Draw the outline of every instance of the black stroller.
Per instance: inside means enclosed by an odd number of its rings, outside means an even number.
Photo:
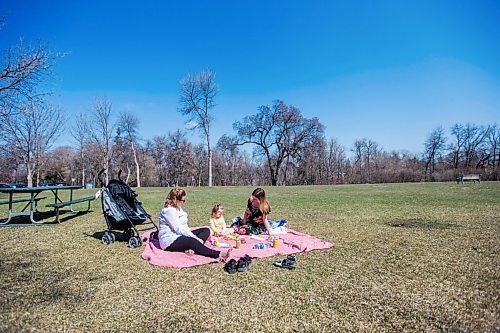
[[[123,231],[123,235],[128,239],[128,247],[135,248],[143,244],[136,226],[143,224],[151,224],[154,226],[140,231],[154,229],[158,230],[157,226],[142,206],[142,203],[137,200],[137,194],[124,182],[120,178],[121,170],[117,179],[110,180],[106,187],[102,178],[104,171],[103,169],[98,176],[101,188],[101,195],[102,209],[108,229],[101,237],[101,243],[108,245],[115,241],[115,235],[111,230],[118,230]],[[150,221],[145,223],[148,219]]]

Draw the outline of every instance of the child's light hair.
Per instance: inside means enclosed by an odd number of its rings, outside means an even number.
[[[216,203],[213,208],[212,211],[212,217],[220,210],[224,210],[224,208],[222,204],[220,203]]]

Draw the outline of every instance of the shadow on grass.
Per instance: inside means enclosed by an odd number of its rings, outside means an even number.
[[[78,211],[80,212],[61,211],[59,217],[59,222],[55,222],[56,213],[52,211],[47,211],[45,212],[36,212],[33,217],[35,221],[44,223],[32,224],[28,216],[14,216],[9,223],[10,224],[2,225],[6,227],[10,226],[14,227],[25,226],[44,226],[56,225],[67,221],[79,216],[87,214],[93,211]],[[8,218],[1,218],[0,222],[5,222]]]
[[[409,228],[413,228],[434,229],[447,229],[452,227],[454,225],[447,223],[443,223],[424,220],[416,219],[409,219],[407,220],[398,220],[386,223],[387,225],[392,227]]]
[[[133,234],[131,230],[127,231],[108,230],[106,231],[99,231],[92,233],[94,234],[83,233],[86,237],[91,237],[100,241],[101,243],[102,237],[103,235],[107,232],[114,235],[114,241],[112,242],[119,242],[128,243],[131,236]],[[155,236],[157,239],[157,234],[153,233],[150,237],[154,238]],[[137,230],[140,231],[144,231],[142,230]],[[151,229],[147,229],[145,230],[149,230]]]
[[[37,306],[53,306],[56,302],[68,306],[86,302],[92,297],[93,291],[87,289],[82,287],[81,281],[83,273],[73,268],[69,270],[40,259],[42,253],[35,251],[25,251],[22,257],[31,259],[7,258],[0,258],[0,266],[3,282],[0,287],[0,307],[4,311],[33,308]]]
[[[131,235],[126,232],[116,231],[107,231],[109,233],[114,235],[115,237],[115,242],[125,242],[127,243]],[[97,231],[99,232],[95,232],[92,234],[84,233],[84,235],[88,237],[92,237],[100,241],[101,241],[102,237],[105,233],[106,231]]]

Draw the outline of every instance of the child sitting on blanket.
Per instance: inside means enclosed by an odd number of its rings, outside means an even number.
[[[234,231],[231,229],[227,228],[223,214],[224,210],[222,204],[218,203],[213,207],[210,220],[210,226],[211,236],[226,236],[232,233]]]

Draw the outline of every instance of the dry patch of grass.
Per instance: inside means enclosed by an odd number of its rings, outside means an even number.
[[[97,236],[106,228],[99,202],[94,202],[94,212],[66,219],[59,225],[40,227],[0,228],[0,332],[120,332],[137,331],[144,332],[269,331],[292,332],[370,331],[383,332],[417,331],[494,332],[500,330],[500,183],[483,182],[479,184],[400,184],[266,188],[273,208],[272,218],[287,218],[292,228],[336,243],[337,248],[298,254],[298,270],[290,271],[273,267],[274,258],[254,260],[248,272],[231,275],[224,272],[220,263],[189,269],[167,269],[152,266],[140,258],[140,249],[130,250],[123,241],[107,246],[101,245]],[[226,220],[241,214],[252,187],[188,188],[187,209],[192,226],[206,224],[213,202],[221,201],[226,209]],[[167,188],[138,189],[139,197],[148,212],[155,217],[161,208]]]
[[[394,227],[413,228],[427,228],[440,229],[449,228],[453,226],[451,224],[435,222],[431,221],[415,219],[412,219],[408,220],[400,220],[386,223],[390,226]]]

